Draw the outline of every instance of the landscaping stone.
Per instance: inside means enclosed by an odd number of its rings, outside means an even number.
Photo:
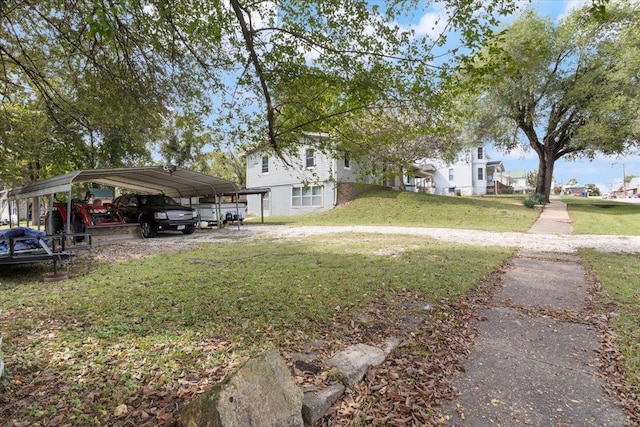
[[[344,375],[344,379],[347,385],[352,384],[361,380],[369,367],[378,365],[384,361],[385,357],[385,352],[379,348],[363,344],[356,344],[338,353],[330,359],[325,362],[325,366],[338,369]]]
[[[345,386],[339,383],[335,383],[323,389],[316,389],[306,390],[303,397],[302,416],[306,426],[315,424],[319,419],[323,417],[329,408],[340,398],[341,398],[345,390]]]
[[[401,339],[397,337],[390,337],[386,339],[384,343],[383,350],[386,356],[387,356],[396,348],[402,343]]]
[[[267,351],[257,358],[250,360],[222,382],[192,401],[184,408],[180,419],[183,426],[189,427],[304,427],[302,416],[302,390],[296,386],[292,379],[287,365],[276,351]]]

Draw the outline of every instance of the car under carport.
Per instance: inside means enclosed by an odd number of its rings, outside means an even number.
[[[34,198],[39,200],[34,205],[38,211],[40,207],[39,198],[43,196],[50,196],[48,210],[52,209],[55,193],[67,193],[67,202],[70,209],[72,197],[72,184],[83,183],[87,182],[126,189],[137,192],[142,192],[156,194],[164,194],[173,198],[189,198],[205,196],[217,196],[223,194],[233,194],[239,191],[235,184],[225,179],[173,166],[148,166],[144,167],[80,170],[39,181],[20,187],[12,189],[7,194],[8,200],[16,200]],[[100,235],[118,234],[122,235],[131,234],[133,229],[137,230],[137,226],[131,224],[127,225],[91,227],[87,230],[89,234]],[[65,224],[65,232],[70,232],[71,228],[70,217]],[[39,225],[40,212],[35,212],[34,217]]]

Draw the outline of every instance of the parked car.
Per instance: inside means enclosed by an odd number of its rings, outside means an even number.
[[[134,194],[126,194],[118,197],[113,202],[118,208],[127,223],[139,223],[141,227],[143,237],[148,238],[155,237],[158,232],[165,231],[180,231],[184,234],[192,234],[195,230],[197,222],[197,211],[189,207],[183,206],[179,204],[172,198],[166,195]]]

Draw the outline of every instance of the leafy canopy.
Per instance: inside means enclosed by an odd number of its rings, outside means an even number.
[[[385,2],[321,0],[312,1],[282,0],[267,1],[125,0],[119,2],[48,0],[37,2],[0,2],[0,97],[2,105],[21,110],[35,102],[54,127],[60,127],[57,145],[73,144],[79,156],[70,163],[91,167],[149,162],[149,148],[159,142],[188,151],[185,159],[199,154],[206,145],[193,129],[203,129],[225,138],[224,145],[246,145],[266,140],[277,153],[297,143],[301,131],[339,130],[347,121],[361,120],[373,111],[390,107],[410,116],[438,105],[435,86],[447,69],[435,55],[447,52],[445,34],[430,36],[398,23],[422,13],[430,3],[414,0],[389,0]],[[458,47],[479,45],[500,14],[513,12],[513,1],[490,0],[479,9],[476,1],[445,0],[447,28],[463,36]],[[186,130],[176,130],[175,113],[200,120],[199,126],[186,119]]]

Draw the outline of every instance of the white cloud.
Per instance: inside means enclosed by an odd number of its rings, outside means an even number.
[[[564,19],[570,15],[573,12],[581,8],[587,4],[587,0],[575,0],[573,1],[565,1],[564,7],[563,11],[558,14],[557,19],[560,20]]]
[[[438,39],[445,30],[449,21],[449,17],[445,8],[440,4],[435,4],[433,11],[426,13],[422,16],[417,24],[411,25],[411,29],[415,31],[418,36],[422,36],[426,35],[434,40]]]

